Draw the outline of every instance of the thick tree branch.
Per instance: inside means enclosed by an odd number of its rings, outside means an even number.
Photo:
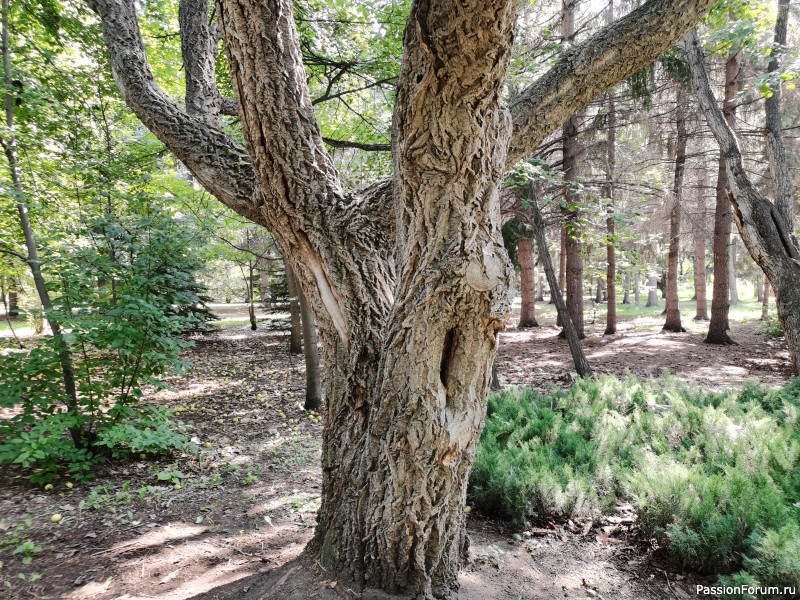
[[[187,114],[159,88],[149,68],[135,10],[135,4],[127,0],[87,0],[89,5],[99,16],[113,74],[127,104],[144,124],[181,160],[204,187],[219,200],[243,216],[257,222],[262,220],[257,209],[255,175],[246,149],[222,131],[201,118]]]
[[[540,143],[579,109],[586,105],[590,100],[650,63],[682,37],[714,4],[716,0],[650,0],[642,6],[602,30],[583,43],[565,52],[561,59],[541,78],[521,93],[511,106],[514,129],[508,160],[509,165],[534,152]]]
[[[181,50],[185,75],[186,90],[185,97],[186,110],[191,115],[195,115],[206,119],[215,125],[221,110],[222,98],[216,86],[215,64],[216,42],[209,25],[207,0],[179,0],[179,22],[181,42]]]

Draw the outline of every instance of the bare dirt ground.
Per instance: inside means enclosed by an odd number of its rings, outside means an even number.
[[[76,600],[307,598],[361,598],[300,553],[313,532],[320,491],[320,426],[317,416],[303,411],[303,357],[288,355],[286,333],[273,328],[250,332],[249,326],[237,325],[196,338],[188,357],[195,362],[191,374],[171,381],[172,389],[149,396],[146,401],[167,404],[179,411],[178,418],[189,425],[200,447],[199,454],[100,466],[95,481],[84,484],[58,479],[50,492],[30,485],[22,472],[8,468],[0,471],[0,599],[61,598]],[[588,598],[645,599],[692,598],[698,577],[663,562],[648,540],[641,539],[629,506],[620,506],[616,515],[586,523],[539,523],[517,541],[513,535],[523,533],[474,512],[468,516],[470,559],[460,576],[459,600]],[[600,325],[588,326],[584,348],[597,372],[655,375],[666,369],[708,387],[734,387],[752,378],[774,387],[788,381],[786,349],[778,342],[768,342],[749,325],[735,325],[732,332],[740,346],[718,347],[706,346],[698,333],[663,334],[658,320],[642,319],[624,324],[616,336],[602,337]],[[551,325],[524,331],[511,329],[502,335],[498,366],[505,385],[564,386],[572,380],[568,349]],[[29,564],[19,547],[30,541],[38,550],[28,552]],[[58,524],[50,521],[54,513],[62,516]]]

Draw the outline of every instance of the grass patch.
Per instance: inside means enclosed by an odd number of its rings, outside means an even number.
[[[572,389],[541,395],[529,390],[510,390],[490,398],[486,426],[479,445],[470,482],[469,496],[485,511],[497,513],[523,526],[525,522],[557,517],[588,518],[612,511],[619,499],[634,503],[642,529],[667,549],[671,556],[685,567],[707,573],[733,574],[729,581],[758,581],[763,585],[800,585],[800,424],[800,378],[779,392],[748,385],[739,392],[710,393],[684,384],[669,376],[645,382],[605,376],[578,382]]]

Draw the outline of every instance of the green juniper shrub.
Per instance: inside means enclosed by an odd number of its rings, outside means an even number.
[[[0,354],[0,406],[11,409],[13,416],[0,422],[0,461],[18,464],[32,470],[31,480],[41,484],[51,480],[62,466],[78,478],[89,478],[91,463],[104,456],[117,458],[140,452],[151,453],[192,450],[184,426],[171,420],[169,412],[161,408],[139,406],[143,385],[163,387],[163,378],[186,367],[179,354],[190,344],[179,336],[197,321],[191,312],[180,308],[198,303],[194,278],[202,263],[190,254],[188,236],[171,217],[153,208],[145,216],[96,221],[87,226],[95,243],[67,246],[49,256],[44,268],[51,274],[54,311],[63,328],[64,340],[73,359],[79,405],[70,408],[63,388],[57,350],[52,336],[44,336],[32,349]],[[66,432],[72,430],[80,433],[77,444]]]
[[[800,378],[781,390],[766,390],[750,383],[739,392],[708,392],[681,383],[670,376],[644,382],[631,377],[621,379],[605,376],[579,381],[569,390],[538,394],[528,390],[508,390],[490,398],[486,422],[470,480],[469,495],[483,511],[498,513],[521,526],[527,522],[555,517],[588,517],[612,511],[620,499],[634,503],[643,532],[668,550],[670,555],[688,569],[732,575],[726,581],[759,581],[763,585],[791,585],[800,579],[798,518],[800,514]]]

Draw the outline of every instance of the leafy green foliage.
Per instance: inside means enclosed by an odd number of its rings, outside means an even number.
[[[602,377],[578,382],[572,390],[540,395],[527,390],[510,390],[489,399],[489,411],[470,482],[470,495],[483,510],[498,512],[522,525],[526,520],[558,516],[589,517],[610,511],[621,498],[633,500],[643,532],[659,541],[683,566],[704,571],[728,573],[744,567],[739,579],[753,577],[765,585],[790,585],[800,574],[798,519],[800,503],[800,380],[777,392],[750,385],[737,393],[702,392],[667,377],[647,382]]]
[[[5,375],[0,385],[0,406],[15,409],[16,415],[0,424],[0,433],[6,440],[0,447],[0,460],[34,469],[32,480],[39,483],[49,481],[63,464],[78,477],[88,477],[91,463],[100,456],[123,457],[133,453],[158,453],[172,449],[189,450],[184,431],[169,419],[169,413],[158,408],[137,406],[144,384],[161,388],[164,375],[184,369],[179,354],[189,344],[178,335],[197,321],[195,315],[181,308],[198,303],[194,279],[201,263],[187,250],[189,239],[178,223],[159,210],[152,208],[147,215],[113,220],[106,218],[90,222],[76,243],[65,247],[48,261],[45,267],[59,275],[52,286],[55,314],[64,329],[64,338],[75,364],[78,406],[71,406],[61,383],[58,347],[51,336],[32,349],[0,356],[0,369]],[[78,443],[66,435],[65,431],[78,432]]]

